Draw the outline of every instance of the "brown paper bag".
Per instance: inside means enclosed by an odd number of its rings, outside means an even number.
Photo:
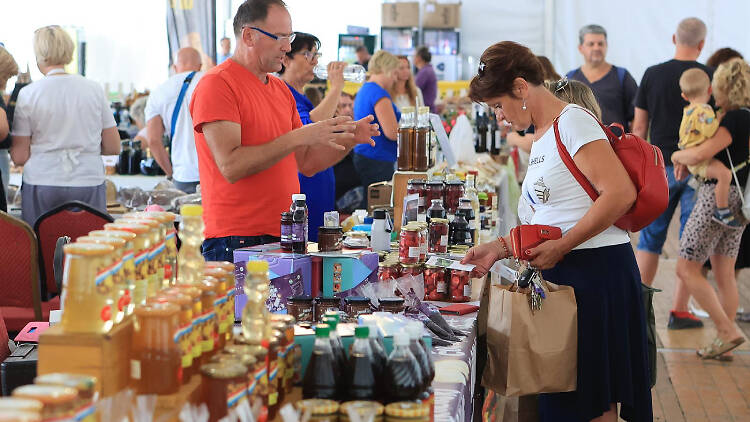
[[[490,294],[487,333],[488,361],[483,376],[483,385],[501,395],[511,397],[533,394],[572,391],[576,389],[577,353],[577,305],[572,287],[543,282],[546,295],[541,310],[533,312],[530,307],[527,294],[511,291],[511,286],[490,286]]]

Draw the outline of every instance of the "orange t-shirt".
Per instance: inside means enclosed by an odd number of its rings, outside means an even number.
[[[206,238],[267,235],[280,236],[280,213],[289,209],[292,194],[300,192],[295,155],[290,154],[266,170],[244,178],[233,184],[229,183],[219,170],[202,132],[202,124],[217,121],[229,121],[241,124],[241,145],[246,146],[262,145],[302,126],[293,97],[285,83],[276,77],[269,75],[267,84],[263,84],[254,74],[232,60],[228,59],[205,74],[199,82],[192,96],[190,108],[194,126],[196,147],[198,156],[204,220]]]

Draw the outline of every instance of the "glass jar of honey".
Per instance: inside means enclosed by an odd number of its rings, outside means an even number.
[[[134,242],[134,257],[133,261],[135,270],[134,287],[131,296],[135,307],[145,304],[147,295],[149,279],[149,268],[148,255],[152,245],[152,238],[150,234],[150,228],[146,225],[135,223],[124,223],[120,224],[112,223],[108,223],[104,225],[105,231],[125,231],[130,232],[136,235]]]
[[[209,363],[201,366],[202,381],[201,388],[203,401],[208,406],[210,422],[215,422],[220,420],[228,415],[228,411],[235,408],[239,403],[242,398],[246,396],[247,390],[247,368],[239,362],[235,361],[225,362]]]
[[[271,330],[268,334],[269,337],[262,341],[262,346],[267,349],[268,353],[267,363],[268,383],[268,399],[267,403],[268,413],[268,418],[273,420],[276,416],[280,407],[280,404],[283,400],[283,386],[280,385],[279,379],[279,367],[282,365],[280,353],[281,340],[282,334],[276,330]]]
[[[298,365],[297,358],[296,347],[294,339],[294,330],[296,321],[292,315],[272,314],[268,317],[273,324],[278,324],[279,329],[282,333],[286,350],[284,351],[285,359],[283,379],[284,390],[286,394],[290,394],[293,389],[296,369]],[[301,366],[301,362],[298,364]]]
[[[202,293],[201,290],[194,286],[177,284],[173,289],[168,289],[167,292],[174,290],[178,293],[186,295],[190,297],[192,305],[192,318],[191,331],[189,337],[189,346],[192,351],[192,357],[191,374],[197,374],[202,353],[202,324],[203,310],[201,298]]]
[[[181,383],[180,376],[182,372],[182,358],[179,348],[177,336],[180,325],[180,308],[174,304],[166,303],[152,303],[136,308],[134,330],[131,351],[131,382],[137,394],[158,394],[163,395],[174,394],[178,390]]]
[[[84,236],[77,238],[76,243],[83,243],[104,244],[112,246],[114,250],[112,253],[112,264],[110,268],[110,275],[112,279],[113,286],[112,293],[113,306],[112,310],[114,323],[119,323],[124,319],[127,307],[130,301],[128,285],[125,279],[124,271],[124,267],[122,259],[126,246],[126,241],[120,238],[112,237],[105,237]]]
[[[220,268],[210,268],[206,267],[204,270],[204,275],[213,277],[217,283],[216,297],[214,303],[214,307],[217,317],[217,344],[216,348],[219,350],[223,349],[226,343],[228,334],[234,322],[232,309],[231,312],[228,307],[228,299],[227,294],[228,290],[227,281],[227,272]]]
[[[75,413],[75,407],[78,396],[76,389],[68,387],[55,385],[35,385],[31,384],[22,386],[15,389],[11,395],[15,398],[20,398],[36,400],[42,403],[43,406],[41,414],[43,420],[69,419],[73,417]]]
[[[147,300],[147,303],[163,302],[174,304],[180,308],[179,328],[176,337],[179,347],[181,357],[182,379],[183,384],[187,384],[191,378],[197,371],[193,364],[193,354],[191,341],[193,328],[193,298],[177,289],[170,288],[163,290],[156,296]]]
[[[118,311],[122,311],[126,317],[133,314],[134,305],[133,294],[136,286],[135,279],[135,271],[134,249],[136,234],[131,232],[118,230],[96,230],[89,232],[89,237],[100,238],[112,238],[121,239],[126,242],[121,256],[122,266],[122,275],[126,289],[123,293],[125,299],[121,299],[121,303],[118,303]]]
[[[246,367],[248,371],[247,378],[247,396],[251,406],[255,403],[254,399],[257,395],[257,381],[255,377],[255,374],[258,363],[257,359],[252,352],[252,346],[237,344],[228,344],[221,354],[214,356],[213,360],[218,358],[220,360],[228,356],[230,356],[240,360]]]
[[[74,420],[80,422],[94,422],[99,420],[99,416],[94,402],[97,383],[97,378],[86,375],[62,373],[51,373],[38,376],[34,379],[34,384],[39,385],[53,385],[74,388],[77,392],[77,400],[74,406],[75,410]]]
[[[147,211],[143,213],[146,216],[158,219],[164,227],[165,235],[165,259],[164,270],[165,286],[170,286],[176,283],[177,246],[176,231],[175,225],[176,215],[170,212]]]
[[[65,311],[62,316],[61,325],[64,331],[73,332],[106,333],[113,327],[114,287],[112,271],[114,247],[104,244],[72,243],[64,246],[65,261],[63,277],[63,290],[62,301]]]
[[[23,422],[27,421],[32,422],[41,421],[41,415],[43,408],[43,404],[39,400],[22,398],[8,397],[0,397],[0,415],[11,415],[6,419],[0,418],[0,421],[19,421]],[[9,417],[17,415],[22,415],[17,418],[13,418]],[[21,418],[21,416],[27,417],[28,419]]]
[[[217,296],[218,284],[216,279],[210,276],[205,276],[205,279],[196,286],[201,290],[201,298],[203,314],[201,320],[201,338],[202,352],[201,363],[207,363],[210,356],[214,354],[218,337],[218,333],[217,316],[214,304]]]
[[[129,223],[134,223],[146,225],[150,228],[151,248],[148,254],[148,264],[149,282],[147,290],[147,297],[154,296],[164,286],[164,270],[166,250],[165,239],[166,235],[164,227],[157,219],[147,217],[143,215],[137,215],[118,219],[114,222],[118,223],[122,222]]]
[[[221,268],[224,272],[224,278],[226,282],[227,292],[227,303],[225,304],[229,326],[226,335],[226,340],[229,341],[232,337],[232,329],[235,319],[235,300],[236,290],[235,267],[233,263],[224,261],[210,261],[205,263],[205,268]]]
[[[256,359],[255,369],[254,369],[253,373],[256,383],[255,395],[253,396],[251,401],[255,403],[255,399],[259,399],[263,405],[267,405],[269,392],[268,369],[268,358],[269,360],[268,350],[260,344],[252,344],[245,342],[247,341],[242,335],[234,337],[236,345],[248,347],[247,351]]]

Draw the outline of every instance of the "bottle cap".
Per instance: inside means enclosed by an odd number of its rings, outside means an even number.
[[[377,209],[373,211],[373,218],[376,220],[384,220],[386,217],[386,210],[382,209]]]
[[[253,260],[247,262],[246,266],[247,272],[268,272],[269,268],[268,262],[263,260]]]
[[[306,201],[306,195],[304,194],[293,194],[292,197],[292,201],[294,202],[298,200],[301,200]]]
[[[365,339],[369,338],[369,327],[365,326],[359,326],[355,328],[355,337],[361,339]]]
[[[318,324],[316,327],[315,334],[316,332],[316,338],[328,338],[330,334],[330,329],[329,325],[325,324]]]
[[[181,207],[180,212],[182,216],[202,216],[203,212],[203,209],[201,205],[193,204],[186,204]]]
[[[395,347],[396,346],[408,346],[409,344],[409,336],[406,332],[402,331],[394,334],[393,339]]]

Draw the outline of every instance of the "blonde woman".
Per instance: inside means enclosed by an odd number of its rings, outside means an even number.
[[[742,333],[733,322],[738,306],[738,294],[734,268],[744,227],[748,224],[741,215],[741,191],[733,182],[729,195],[729,208],[743,224],[737,227],[729,227],[712,220],[715,204],[716,182],[711,180],[701,184],[697,191],[697,199],[680,238],[680,249],[676,275],[683,281],[689,292],[709,314],[716,327],[717,333],[715,341],[696,352],[702,359],[732,360],[730,351],[744,342]],[[714,73],[712,86],[715,102],[725,113],[714,136],[696,147],[674,152],[671,157],[674,164],[675,177],[679,180],[687,176],[686,166],[697,164],[713,157],[722,162],[728,169],[735,165],[738,183],[743,187],[748,183],[748,166],[739,167],[742,163],[746,163],[750,154],[750,111],[742,108],[750,106],[750,65],[740,58],[734,58],[720,65]],[[709,257],[719,293],[711,286],[701,272],[702,265]]]
[[[0,47],[0,184],[3,188],[0,192],[0,210],[7,211],[7,205],[6,200],[8,181],[10,176],[9,169],[9,156],[7,150],[10,146],[10,138],[9,134],[12,116],[8,111],[7,106],[4,100],[4,96],[8,79],[18,74],[18,67],[16,62],[12,56],[4,47]]]
[[[392,179],[396,159],[398,124],[401,114],[393,102],[389,93],[395,84],[399,61],[397,57],[381,49],[373,55],[369,62],[369,72],[370,78],[357,93],[354,104],[354,120],[370,115],[374,115],[375,119],[372,123],[379,124],[382,134],[373,138],[375,146],[363,144],[354,148],[353,162],[365,190],[371,184]]]
[[[398,56],[399,62],[396,81],[393,90],[394,103],[400,110],[407,106],[414,106],[423,105],[424,102],[421,90],[415,84],[409,60],[407,56],[402,55]]]
[[[20,91],[16,106],[12,131],[11,158],[16,165],[23,165],[22,206],[22,218],[32,226],[40,215],[61,204],[73,200],[78,200],[106,212],[106,190],[104,182],[104,167],[100,155],[119,155],[120,140],[109,104],[101,86],[78,75],[65,73],[64,66],[72,60],[74,45],[68,34],[58,26],[47,26],[34,31],[33,45],[38,67],[45,77]]]

